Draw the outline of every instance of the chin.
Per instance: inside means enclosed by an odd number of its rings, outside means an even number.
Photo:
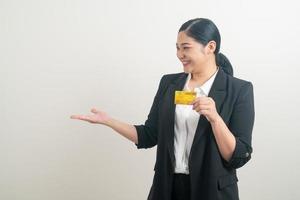
[[[191,73],[192,71],[192,69],[188,67],[184,67],[183,70],[185,73]]]

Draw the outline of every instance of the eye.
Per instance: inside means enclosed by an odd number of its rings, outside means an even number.
[[[183,47],[184,51],[185,50],[189,49],[189,47]]]

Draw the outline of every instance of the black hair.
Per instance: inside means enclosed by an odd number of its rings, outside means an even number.
[[[205,46],[211,41],[215,41],[216,43],[216,48],[214,53],[215,55],[216,60],[216,64],[220,67],[222,67],[223,71],[232,76],[233,76],[233,69],[231,64],[227,57],[224,54],[220,53],[221,37],[219,31],[217,27],[211,20],[204,18],[195,18],[197,19],[192,19],[186,22],[180,27],[179,32],[183,31],[190,37],[194,39],[201,44]]]

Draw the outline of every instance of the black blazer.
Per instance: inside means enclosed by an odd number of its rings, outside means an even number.
[[[212,85],[208,96],[214,99],[217,111],[235,137],[236,141],[236,146],[233,155],[229,162],[222,158],[213,134],[211,126],[205,116],[200,116],[193,142],[189,159],[189,168],[191,183],[191,200],[239,200],[237,181],[236,170],[250,160],[252,151],[251,142],[255,114],[254,111],[254,103],[253,86],[251,82],[239,79],[225,73],[221,66]],[[187,73],[179,73],[174,74],[164,75],[161,80],[148,117],[144,125],[135,125],[138,135],[138,141],[137,148],[150,148],[157,145],[156,163],[154,168],[155,172],[151,189],[147,200],[171,200],[171,193],[175,159],[174,150],[174,123],[175,111],[174,96],[175,90],[182,90],[186,81]]]

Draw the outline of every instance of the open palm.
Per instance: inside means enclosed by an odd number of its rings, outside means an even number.
[[[97,110],[98,109],[92,108],[91,111],[91,112],[95,114],[85,115],[73,115],[72,114],[71,119],[77,119],[85,121],[92,123],[96,123],[103,124],[108,121],[109,117],[105,112]]]

